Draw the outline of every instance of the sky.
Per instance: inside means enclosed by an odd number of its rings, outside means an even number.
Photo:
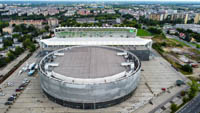
[[[152,1],[165,2],[200,2],[200,0],[0,0],[1,1]]]

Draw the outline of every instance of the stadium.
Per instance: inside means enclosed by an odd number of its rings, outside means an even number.
[[[113,47],[107,46],[72,46],[56,50],[50,53],[43,57],[39,64],[39,68],[40,82],[42,89],[49,99],[55,102],[64,106],[75,108],[84,109],[95,109],[102,108],[114,105],[124,101],[129,98],[137,87],[140,80],[140,76],[141,64],[140,60],[131,52],[121,49]]]
[[[131,96],[134,91],[137,87],[140,80],[140,75],[141,61],[146,61],[150,59],[151,54],[152,39],[144,39],[136,36],[137,32],[137,29],[130,27],[59,27],[54,30],[55,37],[48,39],[44,39],[40,40],[40,46],[43,52],[48,54],[41,60],[39,64],[40,68],[39,67],[40,80],[42,89],[49,99],[64,106],[75,108],[86,109],[95,109],[102,108],[114,105],[124,101]]]
[[[136,36],[137,32],[137,29],[130,27],[59,27],[54,30],[55,37],[48,39],[44,39],[40,40],[40,47],[45,51],[51,50],[55,50],[66,47],[73,46],[81,45],[85,46],[89,45],[100,46],[112,46],[126,50],[131,52],[135,54],[139,59],[143,61],[147,61],[150,59],[151,53],[152,40],[150,39],[144,39]]]

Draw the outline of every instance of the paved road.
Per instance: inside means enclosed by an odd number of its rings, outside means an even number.
[[[2,113],[6,112],[7,109],[10,109],[9,106],[5,106],[4,104],[11,95],[16,93],[15,90],[16,89],[18,88],[25,79],[27,79],[31,80],[36,78],[33,76],[31,77],[27,76],[27,72],[22,72],[24,73],[19,74],[19,72],[22,68],[26,66],[26,62],[28,62],[29,64],[37,61],[38,59],[38,57],[36,57],[37,53],[38,53],[39,49],[35,51],[31,57],[28,57],[30,58],[26,60],[28,61],[25,62],[14,72],[4,81],[2,81],[4,82],[0,84],[0,88],[2,89],[2,92],[0,92],[1,94],[5,94],[1,96],[0,94],[0,113]],[[10,83],[14,85],[9,86],[6,84]]]
[[[200,48],[195,48],[197,47],[193,45],[188,42],[181,39],[176,36],[167,34],[167,31],[164,29],[163,31],[166,36],[166,37],[171,38],[173,38],[179,40],[179,41],[184,43],[192,48],[197,50],[200,51]]]
[[[198,96],[193,99],[186,105],[180,110],[177,112],[175,113],[199,113],[200,111],[200,93]]]
[[[188,42],[181,39],[176,36],[168,35],[166,35],[167,37],[176,39],[180,41],[181,42],[182,42],[191,47],[194,49],[196,49],[200,51],[200,48],[195,48],[197,47],[193,45]]]
[[[186,87],[174,94],[173,96],[166,100],[156,107],[151,111],[148,113],[155,113],[155,111],[156,111],[163,106],[169,102],[175,97],[179,95],[181,91],[186,90],[190,87],[188,86],[186,86]],[[181,77],[183,81],[187,82],[188,80],[186,77],[179,72],[177,71],[173,68],[171,69],[174,69],[175,72],[177,72],[177,74]],[[155,52],[152,52],[153,56],[156,56],[163,57],[159,55],[161,54],[159,54],[154,50],[151,50]],[[167,62],[169,66],[170,65],[171,67],[171,64]]]

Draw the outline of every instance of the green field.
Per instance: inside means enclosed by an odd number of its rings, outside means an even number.
[[[137,36],[151,36],[153,35],[149,32],[143,29],[138,29],[137,34]]]
[[[178,43],[183,46],[190,47],[188,45],[183,42],[176,39],[170,39],[168,40],[172,40]]]
[[[189,42],[190,44],[197,48],[200,48],[200,44]]]

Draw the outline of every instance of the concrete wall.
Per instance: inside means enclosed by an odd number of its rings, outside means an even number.
[[[141,61],[148,61],[150,56],[150,50],[127,50],[129,51],[136,55]]]
[[[45,56],[40,62],[39,69],[40,81],[41,87],[46,95],[53,101],[62,105],[77,108],[84,108],[82,109],[88,108],[95,109],[113,105],[119,103],[123,101],[127,98],[131,96],[132,93],[136,88],[139,83],[140,79],[140,75],[141,65],[139,60],[135,55],[130,52],[126,51],[130,55],[132,56],[131,60],[134,60],[136,68],[132,70],[132,72],[121,77],[116,79],[116,80],[104,82],[87,83],[77,82],[68,81],[59,79],[54,76],[47,75],[45,69],[44,71],[44,66],[49,60],[51,54],[52,56],[54,52],[53,52]],[[125,51],[121,49],[105,46],[98,46],[104,48],[111,49],[117,51]],[[82,47],[80,46],[73,46],[75,47],[71,47],[69,48]],[[55,51],[55,52],[64,50],[66,49],[62,49]]]
[[[100,84],[85,84],[87,85],[79,84],[74,84],[63,82],[54,78],[50,78],[45,75],[41,73],[39,73],[40,75],[40,81],[42,89],[50,95],[56,98],[67,101],[71,102],[80,103],[96,103],[110,101],[124,96],[132,92],[137,86],[140,80],[140,69],[139,71],[134,74],[134,75],[127,77],[124,78],[124,79],[116,81],[116,82]]]

